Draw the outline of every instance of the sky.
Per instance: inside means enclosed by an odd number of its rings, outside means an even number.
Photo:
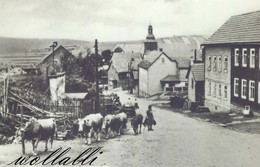
[[[0,36],[7,37],[30,38],[72,39],[91,41],[97,39],[100,41],[124,41],[146,39],[148,24],[152,24],[155,37],[167,37],[175,35],[211,35],[223,24],[228,20],[231,16],[260,10],[260,0],[165,0],[18,0],[0,0]]]

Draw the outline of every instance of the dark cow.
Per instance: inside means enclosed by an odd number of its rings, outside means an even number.
[[[99,113],[97,114],[91,114],[86,116],[85,118],[77,120],[79,121],[79,128],[78,132],[83,134],[85,133],[87,134],[87,138],[86,139],[85,144],[91,144],[91,136],[94,131],[94,136],[97,141],[100,141],[101,129],[102,131],[103,116]]]
[[[108,139],[110,135],[109,131],[110,132],[111,132],[113,138],[116,135],[114,134],[119,134],[119,131],[121,126],[121,122],[119,117],[116,117],[116,115],[108,114],[110,115],[106,115],[104,119],[104,121],[102,127],[103,132],[106,134],[106,139]]]
[[[141,130],[143,122],[143,115],[141,114],[137,114],[131,121],[131,125],[133,128],[135,134],[138,134],[138,126],[140,126],[139,134],[140,132],[141,134]]]
[[[33,151],[33,155],[36,155],[37,149],[36,151],[39,141],[44,140],[46,141],[45,150],[46,152],[48,149],[47,144],[48,146],[48,141],[50,138],[51,148],[52,148],[54,136],[55,136],[56,128],[56,124],[54,120],[55,119],[40,119],[38,120],[34,118],[31,118],[26,124],[24,128],[18,129],[16,132],[16,141],[21,141],[22,145],[22,153],[25,154],[25,142],[26,140],[30,140],[32,141]]]

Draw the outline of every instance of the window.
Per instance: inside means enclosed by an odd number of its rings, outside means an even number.
[[[222,94],[222,86],[219,82],[218,87],[218,98],[221,98]]]
[[[211,56],[209,56],[208,59],[208,69],[210,72],[211,68]]]
[[[247,95],[247,80],[243,79],[242,78],[241,85],[241,98],[246,99]]]
[[[208,81],[208,96],[211,96],[211,81]]]
[[[213,61],[213,68],[215,72],[217,69],[217,58],[218,57],[214,56]]]
[[[218,84],[214,83],[213,93],[213,97],[216,97],[216,91],[217,85]]]
[[[237,48],[235,49],[234,58],[234,64],[235,66],[239,66],[239,49]]]
[[[226,56],[224,59],[224,72],[227,72],[228,70],[228,58]]]
[[[222,56],[219,56],[218,59],[218,72],[221,72],[222,70]]]
[[[238,97],[239,93],[239,79],[238,78],[234,78],[234,96],[237,97]]]
[[[165,61],[165,59],[163,58],[161,60],[163,64]]]
[[[248,49],[244,48],[242,50],[242,67],[247,67],[247,50]]]
[[[192,79],[192,84],[191,82],[192,86],[191,84],[192,90],[194,87],[194,79]]]
[[[249,83],[249,99],[250,101],[254,101],[255,97],[255,81],[250,80]]]
[[[228,86],[224,85],[224,99],[227,100],[227,87]]]
[[[250,68],[255,68],[255,50],[256,49],[252,48],[250,50]]]

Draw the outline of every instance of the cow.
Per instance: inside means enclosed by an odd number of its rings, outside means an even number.
[[[32,154],[35,155],[37,155],[37,148],[39,141],[44,140],[46,141],[45,148],[45,153],[48,149],[47,144],[48,146],[48,141],[50,138],[51,148],[52,150],[52,148],[54,137],[56,133],[56,124],[54,120],[55,119],[49,118],[51,119],[40,119],[38,120],[32,117],[27,123],[26,123],[24,128],[21,128],[16,131],[16,141],[21,141],[22,145],[22,153],[25,154],[25,141],[30,140],[32,141],[33,150]]]
[[[116,115],[109,114],[105,116],[104,121],[102,127],[103,134],[104,132],[106,135],[106,139],[108,139],[110,134],[108,133],[110,132],[112,133],[112,137],[114,137],[116,133],[119,133],[120,125],[121,125],[120,118],[116,117]]]
[[[116,133],[116,135],[121,135],[122,130],[125,129],[126,129],[127,119],[127,115],[124,113],[119,113],[115,115],[112,115],[110,114],[105,117],[102,128],[103,131],[106,135],[106,139],[110,138],[109,137],[109,130],[112,134],[112,137],[114,137]]]
[[[78,132],[83,134],[86,133],[86,137],[85,144],[91,145],[91,136],[94,131],[94,136],[98,142],[99,140],[100,142],[101,129],[102,131],[103,116],[99,113],[96,114],[92,114],[88,115],[82,119],[78,119],[79,128]]]
[[[131,125],[135,134],[138,134],[138,126],[140,126],[139,134],[140,133],[141,135],[141,129],[143,122],[142,124],[143,120],[143,115],[141,114],[137,114],[131,121]]]
[[[120,119],[120,123],[119,134],[120,135],[122,131],[123,130],[127,128],[126,126],[127,122],[127,117],[126,113],[123,112],[119,113],[115,116]]]

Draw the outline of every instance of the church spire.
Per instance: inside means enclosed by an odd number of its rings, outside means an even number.
[[[146,38],[148,40],[155,40],[155,38],[153,34],[153,29],[151,23],[148,27],[148,34]]]
[[[157,50],[158,49],[158,45],[156,40],[155,39],[154,35],[153,34],[153,28],[151,24],[151,22],[148,27],[148,34],[145,41],[144,42],[144,48],[145,46],[144,54],[147,54],[151,51]]]

